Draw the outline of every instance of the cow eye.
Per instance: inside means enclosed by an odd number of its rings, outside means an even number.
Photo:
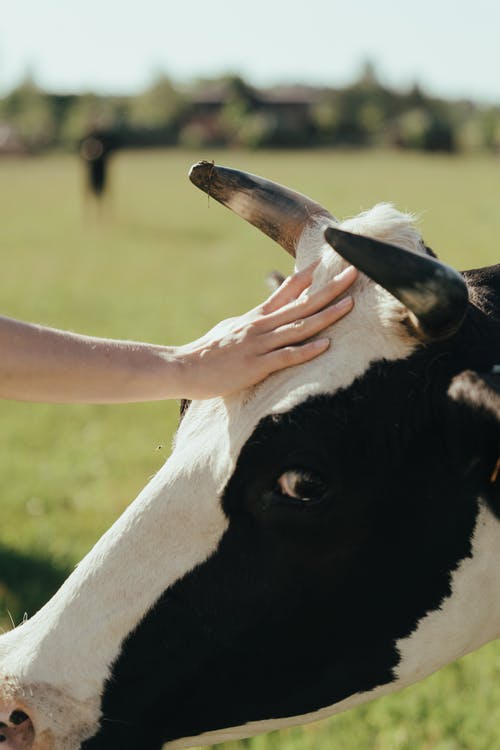
[[[277,479],[277,490],[282,496],[303,502],[308,502],[320,500],[325,495],[327,488],[325,481],[317,474],[308,470],[302,469],[293,469],[285,472]]]

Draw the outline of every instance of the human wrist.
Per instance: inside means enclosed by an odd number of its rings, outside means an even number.
[[[167,346],[153,346],[150,352],[152,359],[150,366],[145,374],[147,383],[145,387],[150,391],[152,400],[178,399],[183,397],[183,386],[185,367],[184,356],[182,352],[183,347]]]
[[[175,386],[175,393],[170,397],[177,398],[185,398],[190,399],[199,397],[197,383],[197,377],[199,374],[199,350],[195,342],[190,342],[181,346],[173,347],[169,347],[169,351],[166,355],[171,363],[172,381],[172,385]]]

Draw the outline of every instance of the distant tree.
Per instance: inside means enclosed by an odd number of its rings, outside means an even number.
[[[38,87],[32,75],[27,75],[22,83],[0,101],[0,123],[20,141],[23,150],[36,150],[53,146],[72,148],[91,130],[114,132],[124,146],[156,146],[178,143],[191,146],[212,146],[239,145],[251,147],[328,145],[362,147],[384,145],[450,153],[462,149],[500,151],[500,107],[480,107],[469,101],[451,102],[429,97],[417,82],[406,91],[397,91],[384,86],[373,63],[367,60],[352,84],[343,88],[311,89],[304,101],[273,100],[276,90],[257,90],[237,74],[197,82],[189,93],[180,89],[164,74],[158,76],[143,93],[128,97],[46,93]]]
[[[312,109],[312,117],[320,140],[327,142],[331,139],[331,135],[335,130],[338,120],[338,106],[336,101],[337,93],[329,90],[321,95]]]
[[[229,145],[251,145],[244,142],[243,131],[248,125],[253,113],[255,112],[257,99],[254,89],[249,86],[240,76],[227,76],[220,80],[224,96],[225,102],[218,118],[218,123],[224,138]],[[256,132],[261,130],[262,124],[255,120]],[[250,130],[254,131],[251,125]]]
[[[3,99],[1,108],[2,116],[12,124],[17,130],[24,142],[30,149],[35,150],[51,145],[54,141],[56,129],[55,120],[50,103],[47,96],[37,85],[32,75],[28,74],[20,84]]]
[[[442,107],[437,107],[428,101],[427,106],[423,106],[406,111],[392,124],[393,144],[403,148],[452,153],[457,150],[458,144],[454,126],[451,119]]]
[[[78,95],[72,94],[47,93],[46,97],[53,116],[55,132],[54,137],[55,145],[59,146],[64,145],[64,141],[63,134],[66,121],[69,113],[78,101]]]
[[[480,111],[478,117],[482,138],[482,144],[487,150],[497,152],[500,150],[500,112],[499,108],[490,107]]]
[[[419,107],[424,106],[426,102],[427,98],[419,84],[415,82],[410,89],[406,97],[406,106]]]
[[[156,78],[150,87],[141,94],[130,98],[127,115],[128,123],[133,128],[149,130],[173,130],[178,123],[185,106],[185,99],[167,76],[162,74]]]
[[[451,153],[457,151],[457,144],[453,126],[448,117],[440,113],[430,112],[428,124],[423,136],[423,148],[427,151],[435,151]]]
[[[424,143],[425,133],[429,123],[428,113],[423,106],[411,108],[405,111],[391,123],[391,134],[392,140],[391,145],[411,149],[423,149]]]
[[[313,110],[312,116],[320,140],[326,145],[351,145],[355,146],[364,145],[367,141],[367,134],[360,113],[363,98],[350,86],[348,89],[338,90],[331,89],[324,92]]]
[[[361,71],[358,80],[355,85],[360,88],[364,88],[368,90],[371,90],[380,88],[380,84],[375,63],[370,59],[366,59],[362,65]]]
[[[77,97],[66,110],[66,115],[61,127],[61,140],[68,146],[73,148],[92,130],[103,130],[110,131],[120,129],[124,116],[125,103],[123,99],[101,96],[91,93],[86,93]]]
[[[339,90],[331,89],[324,92],[314,110],[314,117],[321,139],[325,142],[333,144],[358,146],[373,145],[382,140],[387,122],[400,111],[399,96],[381,84],[375,66],[370,60],[363,65],[359,77],[349,86]]]

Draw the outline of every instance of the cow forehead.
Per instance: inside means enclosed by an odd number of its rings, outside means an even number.
[[[210,423],[217,422],[219,439],[217,450],[223,461],[218,460],[218,481],[221,492],[233,469],[240,451],[260,420],[268,414],[288,411],[311,396],[322,394],[330,394],[347,387],[366,372],[372,363],[381,360],[394,360],[406,358],[416,349],[418,342],[401,323],[407,313],[401,303],[361,273],[350,291],[355,301],[354,309],[350,314],[320,335],[329,338],[331,343],[327,352],[306,364],[276,373],[257,386],[228,398],[193,403],[182,422],[176,440],[176,447],[192,445],[196,442],[196,436],[205,431]],[[391,204],[379,204],[372,209],[342,223],[342,227],[349,231],[360,233],[425,254],[425,249],[420,235],[415,229],[413,216],[399,212]],[[346,263],[324,240],[324,224],[311,222],[302,233],[297,250],[297,268],[301,269],[320,257],[311,287],[313,291],[330,280],[345,267]]]
[[[391,203],[379,203],[372,208],[353,217],[345,219],[339,225],[343,230],[364,235],[425,255],[426,251],[420,234],[416,228],[416,215],[399,211]],[[297,267],[301,269],[331,249],[324,239],[324,231],[325,227],[324,218],[317,221],[312,221],[304,228],[297,247]],[[340,257],[336,256],[337,262],[333,267],[339,267]]]
[[[271,412],[291,408],[308,396],[320,393],[333,393],[342,388],[347,387],[367,370],[372,362],[383,359],[396,360],[409,356],[416,347],[418,343],[401,323],[407,313],[401,303],[361,273],[350,291],[355,301],[354,310],[345,318],[320,335],[330,338],[331,344],[326,354],[302,367],[276,375],[261,387],[262,392],[268,387],[274,401]],[[414,216],[397,211],[391,204],[382,203],[369,210],[343,222],[340,227],[348,231],[365,235],[424,254],[425,250],[420,234],[414,229]],[[348,264],[324,241],[324,225],[311,223],[304,231],[297,247],[297,268],[301,269],[319,257],[320,262],[315,272],[311,292],[328,282]],[[286,392],[276,399],[273,380]]]

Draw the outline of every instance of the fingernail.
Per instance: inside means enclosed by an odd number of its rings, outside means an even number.
[[[313,341],[312,344],[315,349],[326,349],[330,344],[330,340],[327,338],[321,338]]]
[[[336,276],[335,279],[336,281],[345,279],[347,277],[352,275],[356,275],[357,271],[357,270],[353,265],[349,265]]]
[[[351,306],[352,306],[353,302],[353,297],[350,295],[348,295],[338,302],[333,306],[336,311],[339,311]]]

